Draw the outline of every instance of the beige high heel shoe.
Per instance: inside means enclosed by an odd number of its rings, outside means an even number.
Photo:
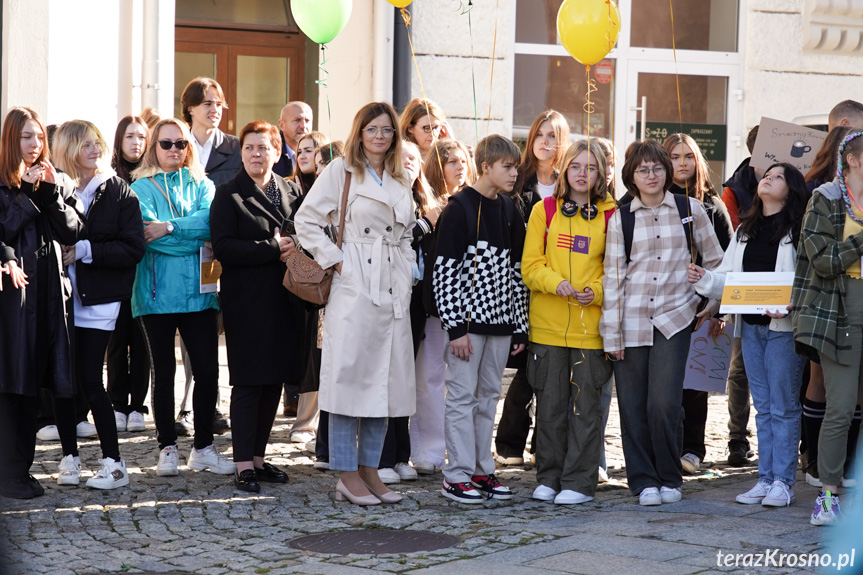
[[[356,505],[365,506],[379,505],[381,503],[381,499],[374,495],[356,496],[350,492],[340,478],[335,488],[335,501],[343,501],[347,500]]]
[[[366,487],[371,493],[374,497],[378,499],[383,503],[392,504],[400,502],[403,498],[403,495],[400,494],[393,491],[389,491],[383,494],[379,494],[373,490],[371,486],[367,482],[363,481]]]

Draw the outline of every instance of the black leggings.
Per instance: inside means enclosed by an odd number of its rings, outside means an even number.
[[[218,358],[218,343],[217,310],[209,309],[204,311],[184,313],[144,315],[140,317],[149,351],[153,373],[154,384],[151,398],[160,449],[176,444],[174,381],[176,368],[175,335],[178,329],[187,349],[192,366],[194,380],[193,401],[195,435],[194,446],[197,450],[213,445],[213,417],[216,407],[219,369]]]
[[[144,403],[149,390],[150,372],[149,358],[146,344],[139,323],[132,318],[130,300],[126,300],[121,303],[121,307],[115,329],[110,338],[107,350],[107,388],[115,410],[127,415],[132,412],[150,413]]]
[[[233,461],[238,462],[250,462],[255,457],[264,457],[270,434],[277,410],[281,395],[282,385],[278,384],[265,385],[234,386],[232,389],[230,410],[233,452]]]
[[[120,461],[116,423],[111,402],[103,383],[103,368],[105,353],[111,332],[104,330],[77,327],[75,331],[76,335],[76,376],[77,386],[91,410],[99,438],[103,457]],[[76,430],[75,404],[73,398],[59,398],[54,396],[55,417],[64,455],[78,456]]]

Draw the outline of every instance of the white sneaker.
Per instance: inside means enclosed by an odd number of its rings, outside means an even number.
[[[573,505],[588,502],[595,498],[572,490],[562,490],[554,499],[554,503],[558,505]]]
[[[680,459],[683,470],[688,474],[694,474],[698,472],[700,468],[701,463],[701,459],[695,454],[691,453],[685,453]]]
[[[600,467],[598,469],[598,483],[607,483],[609,478],[608,477],[607,470]]]
[[[316,460],[313,465],[314,469],[316,469],[322,471],[326,471],[330,469],[330,465],[328,461],[318,460]]]
[[[496,454],[494,460],[499,464],[503,466],[518,466],[524,464],[524,458],[516,456],[508,457]]]
[[[812,475],[808,470],[805,474],[805,482],[810,485],[816,487],[822,487],[822,483],[819,477]]]
[[[394,470],[399,476],[402,481],[411,481],[416,480],[418,476],[416,470],[412,468],[409,464],[402,462],[395,464]]]
[[[785,507],[795,502],[795,495],[793,489],[780,480],[775,480],[772,484],[769,491],[760,504],[767,507]]]
[[[122,487],[130,484],[124,461],[116,461],[111,458],[100,459],[102,465],[98,473],[87,481],[86,486],[91,488],[107,490]]]
[[[159,459],[156,469],[157,476],[176,476],[179,474],[178,467],[178,451],[176,445],[165,446],[160,452]]]
[[[44,441],[57,441],[60,439],[58,430],[56,425],[50,425],[40,428],[37,432],[37,439]]]
[[[810,520],[810,524],[815,526],[832,525],[839,521],[841,514],[839,501],[839,497],[828,491],[820,494],[816,499],[814,508]]]
[[[675,503],[680,501],[682,497],[682,493],[681,488],[673,488],[662,486],[660,490],[660,497],[662,503]]]
[[[378,468],[378,474],[382,483],[387,484],[399,483],[401,479],[398,473],[392,468]]]
[[[853,478],[842,478],[841,482],[841,486],[845,488],[855,488],[857,485],[857,480]]]
[[[133,411],[128,416],[127,421],[126,430],[130,432],[138,432],[146,430],[146,424],[144,414],[139,412]]]
[[[425,461],[414,461],[413,466],[414,470],[420,475],[433,475],[435,472],[435,466],[433,463]]]
[[[117,432],[127,431],[127,415],[121,412],[115,410],[114,412],[116,425]]]
[[[539,485],[533,492],[531,497],[536,500],[543,501],[553,501],[558,493],[554,489],[544,485]]]
[[[656,506],[662,504],[662,499],[658,488],[652,487],[648,487],[643,489],[639,496],[639,504],[643,506]]]
[[[76,433],[78,438],[88,438],[97,437],[98,433],[96,429],[95,425],[86,420],[77,424],[76,429]]]
[[[311,432],[305,431],[299,431],[291,434],[291,442],[296,443],[305,444],[314,440],[315,440],[315,434]]]
[[[58,466],[59,472],[57,480],[57,485],[79,485],[80,481],[80,459],[78,456],[66,455],[60,462]]]
[[[736,495],[736,502],[743,504],[756,504],[761,503],[770,490],[772,483],[766,480],[759,480],[753,488],[742,494]]]
[[[199,470],[208,470],[216,474],[228,475],[236,472],[236,467],[235,463],[229,460],[216,450],[213,444],[200,450],[193,447],[191,451],[187,464],[190,469]]]

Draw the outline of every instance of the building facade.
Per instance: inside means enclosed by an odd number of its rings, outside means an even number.
[[[276,120],[284,102],[300,98],[313,105],[316,128],[343,140],[356,110],[370,100],[386,100],[398,106],[424,94],[443,107],[457,136],[470,144],[492,132],[523,139],[535,114],[551,106],[565,114],[574,132],[610,137],[621,150],[641,135],[643,118],[645,134],[658,137],[682,127],[701,141],[715,173],[726,177],[747,154],[744,142],[747,131],[764,116],[787,120],[810,114],[826,114],[835,103],[846,98],[863,100],[863,77],[859,73],[863,48],[863,0],[827,3],[814,0],[673,0],[670,11],[668,0],[620,0],[621,30],[615,49],[589,73],[596,84],[590,116],[584,109],[587,85],[585,70],[557,42],[556,15],[562,0],[414,0],[410,7],[410,43],[400,13],[384,0],[354,0],[350,23],[324,51],[304,37],[291,20],[288,0],[2,0],[1,108],[25,104],[39,111],[49,124],[80,117],[95,122],[109,139],[119,118],[151,105],[165,114],[179,114],[179,96],[186,82],[199,74],[215,77],[225,89],[229,107],[221,128],[235,134],[250,119]]]

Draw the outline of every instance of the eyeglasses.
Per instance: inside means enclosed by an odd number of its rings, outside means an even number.
[[[101,151],[102,147],[101,143],[91,141],[86,143],[82,146],[82,150],[87,153],[94,151]]]
[[[369,126],[364,129],[364,132],[370,137],[375,137],[380,133],[386,138],[390,138],[394,136],[395,130],[391,127],[383,127]]]
[[[173,147],[176,147],[176,149],[181,151],[186,149],[190,142],[186,140],[178,140],[174,142],[167,140],[159,140],[158,143],[160,147],[164,150],[169,150]]]
[[[652,172],[652,174],[657,177],[664,175],[665,171],[664,167],[660,165],[655,165],[652,169],[648,168],[641,168],[634,173],[643,178],[648,178]]]
[[[431,134],[433,131],[435,135],[439,135],[443,128],[443,125],[435,126],[424,125],[426,126],[422,126],[422,129],[425,134]]]

